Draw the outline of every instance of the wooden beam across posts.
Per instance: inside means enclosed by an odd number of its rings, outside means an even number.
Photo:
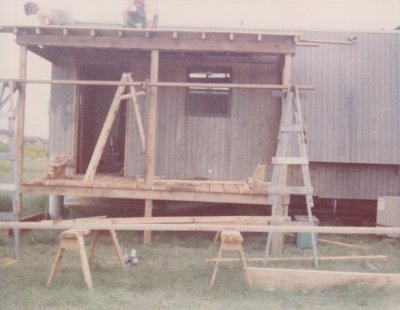
[[[196,52],[216,52],[221,53],[225,52],[244,53],[271,54],[296,54],[296,44],[292,38],[282,41],[276,40],[272,41],[267,39],[260,41],[257,40],[258,34],[251,34],[251,40],[244,35],[236,35],[234,40],[230,40],[226,33],[215,33],[207,32],[206,39],[203,39],[201,33],[185,34],[185,39],[179,40],[179,44],[176,43],[178,39],[171,37],[171,30],[165,33],[157,31],[143,30],[144,32],[135,34],[124,29],[124,36],[120,37],[117,29],[113,29],[116,33],[108,36],[101,35],[95,36],[90,36],[90,31],[86,36],[78,35],[65,35],[62,33],[57,34],[35,35],[22,33],[17,35],[16,42],[20,45],[34,45],[81,48],[105,48],[109,49],[116,48],[123,49],[173,51]],[[76,32],[69,27],[72,30],[68,33]]]
[[[196,223],[177,223],[172,224],[158,223],[151,224],[147,223],[105,223],[101,221],[83,222],[73,222],[68,220],[52,221],[47,220],[40,222],[0,222],[0,229],[28,229],[51,230],[79,229],[102,230],[114,230],[137,231],[149,230],[154,231],[193,231],[216,232],[224,230],[231,230],[243,232],[254,232],[265,233],[269,232],[280,233],[311,233],[328,234],[365,235],[369,234],[382,235],[400,235],[400,227],[373,227],[317,226],[306,226],[288,225],[274,226],[262,224],[256,224],[252,225],[244,224]]]
[[[255,286],[271,291],[272,291],[278,288],[282,289],[324,289],[335,286],[355,283],[372,285],[378,287],[387,286],[400,287],[400,274],[369,273],[347,272],[332,271],[312,270],[284,269],[262,268],[256,268],[250,267],[248,269]]]
[[[154,87],[184,87],[182,88],[191,87],[216,88],[248,89],[256,89],[279,90],[288,90],[292,85],[280,84],[260,84],[238,83],[200,83],[178,82],[150,82],[147,86]],[[17,83],[26,84],[46,84],[69,85],[101,86],[143,86],[145,82],[137,81],[128,82],[120,81],[105,81],[83,80],[52,80],[30,79],[10,79],[0,78],[0,82],[12,80]],[[297,85],[298,90],[315,90],[314,85]]]
[[[137,223],[160,224],[199,223],[213,223],[218,224],[222,223],[227,224],[232,223],[230,224],[256,225],[263,224],[267,225],[271,221],[291,221],[289,216],[276,217],[272,216],[196,216],[192,217],[178,216],[173,217],[151,217],[119,218],[84,218],[72,219],[68,221],[80,223],[89,222],[100,222],[117,224],[126,223],[130,223],[134,224]]]

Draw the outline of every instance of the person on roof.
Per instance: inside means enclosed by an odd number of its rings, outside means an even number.
[[[128,0],[127,5],[122,15],[125,27],[132,28],[153,28],[157,27],[158,23],[158,15],[157,0]]]
[[[65,10],[47,9],[43,8],[39,8],[38,4],[34,2],[26,2],[24,6],[24,10],[27,15],[35,15],[38,17],[40,25],[69,25],[73,23],[72,15],[69,11]]]

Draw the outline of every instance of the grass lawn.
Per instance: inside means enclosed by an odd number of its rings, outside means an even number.
[[[212,233],[155,233],[152,246],[141,246],[141,232],[120,232],[119,237],[121,245],[125,251],[135,248],[140,259],[138,265],[125,271],[120,268],[110,241],[104,239],[100,242],[92,272],[94,290],[88,291],[84,282],[80,266],[78,253],[66,251],[60,269],[51,287],[46,290],[46,282],[56,254],[59,231],[35,231],[24,235],[21,248],[22,258],[20,262],[6,266],[0,266],[0,293],[1,309],[228,309],[393,309],[397,309],[400,302],[400,291],[392,288],[374,288],[370,286],[356,285],[341,286],[327,290],[310,290],[290,291],[278,290],[270,292],[248,287],[242,276],[239,262],[222,263],[218,273],[214,289],[210,290],[209,285],[213,268],[205,262],[213,237]],[[347,271],[378,272],[400,272],[400,240],[375,237],[342,238],[340,240],[367,246],[368,250],[355,250],[335,247],[319,244],[319,255],[386,254],[390,256],[389,262],[321,262],[320,269]],[[244,249],[247,257],[261,257],[265,244],[265,236],[258,234],[244,234]],[[286,256],[311,255],[311,251],[297,248],[293,237],[289,237],[284,250]],[[313,269],[311,262],[288,262],[284,263],[270,263],[268,267],[306,268]],[[12,243],[2,235],[0,242],[0,254],[12,253]],[[89,235],[86,239],[88,248],[91,239]],[[253,266],[260,266],[260,263],[249,263]]]
[[[255,287],[250,288],[243,279],[239,262],[221,263],[214,288],[209,288],[213,267],[205,262],[214,235],[210,233],[160,232],[153,234],[153,242],[151,246],[142,246],[142,234],[138,232],[119,232],[119,239],[125,253],[135,248],[140,259],[138,265],[125,270],[120,268],[110,241],[106,239],[100,241],[92,273],[94,289],[90,292],[86,287],[81,270],[78,253],[66,251],[60,269],[51,287],[46,290],[46,283],[57,251],[59,231],[32,231],[23,235],[21,242],[21,260],[17,263],[6,265],[4,259],[13,255],[13,241],[0,230],[0,309],[175,309],[381,309],[400,309],[400,290],[392,288],[375,288],[371,286],[359,285],[340,286],[327,290],[304,290],[291,291],[279,290],[268,292]],[[363,246],[367,249],[346,248],[320,243],[318,249],[320,256],[339,255],[388,255],[390,261],[321,262],[319,269],[327,270],[396,273],[400,273],[400,240],[376,236],[345,236],[319,235],[319,237]],[[45,149],[30,146],[26,151],[25,174],[27,178],[41,176],[45,168]],[[267,236],[260,234],[244,234],[244,249],[246,257],[262,257]],[[24,195],[23,200],[23,215],[47,211],[47,197],[43,196]],[[289,236],[285,242],[284,256],[311,256],[311,250],[298,249],[294,236]],[[313,269],[312,262],[270,262],[267,267],[288,268],[304,268]],[[10,200],[2,194],[0,198],[0,212],[10,209]],[[5,182],[7,165],[0,162],[0,181]],[[262,263],[250,262],[250,266],[260,267]],[[88,251],[91,237],[86,238]]]

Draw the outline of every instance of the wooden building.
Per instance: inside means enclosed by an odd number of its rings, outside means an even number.
[[[375,199],[381,195],[400,195],[400,135],[399,86],[400,68],[399,60],[400,36],[396,33],[313,32],[291,33],[255,31],[174,30],[158,29],[149,30],[71,27],[2,27],[0,31],[15,33],[17,42],[21,47],[21,80],[26,78],[26,51],[30,50],[53,63],[50,121],[49,155],[66,154],[73,160],[73,167],[67,171],[68,179],[21,182],[22,193],[37,192],[52,195],[144,199],[150,216],[152,200],[200,201],[266,205],[268,181],[271,175],[271,158],[275,155],[281,111],[282,91],[293,85],[313,85],[315,89],[301,92],[311,165],[311,177],[315,195],[326,198]],[[82,178],[86,171],[123,72],[131,72],[136,92],[145,91],[147,96],[138,97],[139,112],[128,101],[119,108],[94,178],[85,182]],[[266,165],[265,181],[253,187],[243,180],[252,176],[258,165]],[[145,133],[145,144],[139,127],[142,121]],[[295,173],[289,176],[295,184],[298,177]],[[319,44],[326,40],[338,44]]]
[[[299,37],[296,33],[281,33],[203,30],[127,29],[126,28],[49,27],[2,27],[0,31],[15,33],[20,48],[19,105],[17,119],[24,120],[25,83],[52,83],[50,114],[49,156],[68,156],[72,162],[72,168],[66,168],[66,178],[48,178],[31,181],[22,180],[24,122],[17,122],[17,155],[20,193],[37,193],[60,196],[139,199],[145,201],[145,216],[151,216],[153,200],[185,201],[255,205],[267,205],[267,183],[263,166],[270,173],[270,161],[275,151],[281,110],[282,96],[274,96],[274,91],[288,90],[292,85],[292,61]],[[52,81],[26,81],[28,49],[53,63]],[[132,98],[132,92],[146,95]]]

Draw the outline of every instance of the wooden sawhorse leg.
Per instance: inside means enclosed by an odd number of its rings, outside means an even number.
[[[95,234],[91,247],[91,252],[89,260],[89,264],[91,268],[94,261],[95,253],[96,246],[98,241],[101,236],[110,236],[112,240],[113,244],[118,260],[120,264],[121,268],[125,269],[126,267],[121,248],[118,240],[117,235],[115,230],[98,230],[94,232],[96,233]]]
[[[211,260],[211,257],[218,241],[219,237],[221,232],[219,231],[218,231],[215,236],[214,240],[210,249],[209,252],[207,260],[207,264],[210,264]]]
[[[222,256],[222,251],[234,251],[238,252],[238,253],[242,266],[246,279],[251,287],[252,283],[245,258],[242,246],[243,239],[240,233],[235,231],[221,231],[223,232],[218,232],[215,239],[210,252],[208,261],[210,261],[211,252],[215,246],[218,236],[222,237],[221,238],[221,242],[212,277],[210,284],[211,289],[214,285],[216,276]]]

